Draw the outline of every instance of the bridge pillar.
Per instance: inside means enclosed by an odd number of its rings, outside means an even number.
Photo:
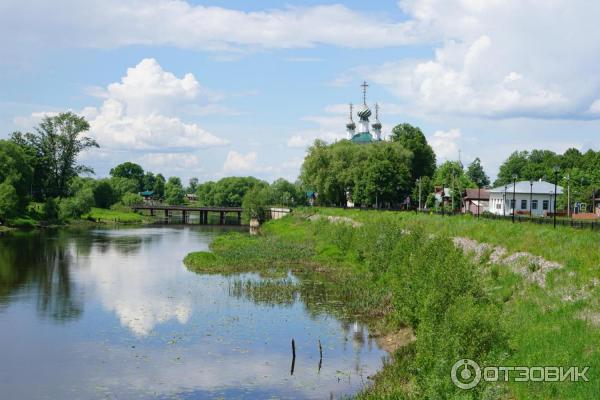
[[[187,222],[187,212],[184,210],[182,210],[182,216],[183,224],[186,224]]]
[[[220,224],[223,225],[225,224],[225,217],[226,213],[222,211],[220,213]]]
[[[241,212],[237,212],[237,224],[240,225],[241,225],[242,220],[241,216]]]
[[[169,216],[169,210],[167,209],[164,210],[165,218],[167,218],[168,220]]]
[[[150,216],[154,216],[154,209],[151,208],[150,211]]]

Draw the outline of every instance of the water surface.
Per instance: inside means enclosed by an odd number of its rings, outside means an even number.
[[[242,276],[200,275],[190,272],[183,266],[182,259],[190,251],[207,249],[209,243],[223,228],[186,226],[46,232],[0,238],[0,392],[5,399],[130,399],[163,398],[188,399],[337,398],[361,389],[381,366],[385,353],[369,338],[366,328],[350,320],[341,321],[321,310],[309,309],[299,296],[285,302],[255,301],[232,290],[234,280],[260,280],[260,276],[249,274]],[[291,376],[291,338],[296,342],[297,359]],[[319,339],[323,348],[323,361],[319,370]]]

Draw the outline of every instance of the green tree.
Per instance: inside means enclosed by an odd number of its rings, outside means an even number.
[[[257,185],[263,187],[267,187],[268,183],[259,180],[253,177],[227,177],[215,182],[208,182],[198,185],[196,192],[200,204],[208,206],[215,206],[238,207],[242,206],[243,199],[246,193],[252,188]]]
[[[28,201],[28,195],[30,191],[32,182],[32,169],[28,162],[29,160],[21,147],[10,141],[0,140],[0,182],[10,184],[15,191],[18,200],[14,210],[10,212],[16,214],[23,211]]]
[[[129,162],[124,163],[120,164],[110,170],[110,175],[113,177],[124,178],[131,179],[137,182],[136,190],[140,191],[144,190],[144,172],[143,168],[139,165],[135,163]]]
[[[179,205],[184,203],[185,193],[182,186],[181,181],[178,177],[170,177],[167,182],[165,186],[165,200],[167,204],[172,205]]]
[[[355,169],[360,159],[366,159],[367,155],[361,148],[366,146],[359,146],[348,141],[343,141],[330,145],[320,140],[315,140],[314,144],[309,148],[301,168],[300,181],[306,190],[317,192],[320,204],[336,205],[341,206],[345,205],[349,195],[353,194],[356,178]]]
[[[138,182],[133,179],[120,177],[110,177],[110,183],[112,187],[115,194],[116,199],[121,199],[125,194],[130,193],[138,193]]]
[[[93,189],[94,202],[96,207],[104,208],[108,208],[119,200],[116,192],[113,188],[109,179],[103,179],[96,182]]]
[[[159,173],[159,174],[156,175],[153,189],[154,193],[155,196],[161,199],[164,198],[165,194],[165,179],[163,175]]]
[[[81,217],[84,214],[89,213],[94,204],[94,196],[93,191],[90,187],[86,187],[81,190],[71,197],[61,199],[59,206],[60,210],[60,218],[64,220],[67,219],[73,219]]]
[[[408,194],[411,186],[411,153],[402,146],[396,143],[379,143],[364,148],[368,153],[366,160],[355,167],[355,184],[352,196],[352,200],[356,203],[363,205],[389,206],[401,203]]]
[[[364,145],[357,145],[348,141],[341,141],[330,145],[318,140],[308,150],[301,169],[300,181],[302,186],[305,190],[317,192],[320,204],[344,206],[349,198],[357,205],[376,205],[391,206],[400,204],[410,192],[413,185],[411,181],[412,173],[412,153],[401,144],[396,142],[383,142]]]
[[[190,178],[188,186],[186,190],[186,193],[196,193],[199,181],[197,177],[194,177]]]
[[[417,178],[427,176],[432,177],[436,167],[436,158],[435,153],[432,148],[428,143],[425,136],[422,132],[420,128],[405,123],[396,126],[392,129],[391,140],[399,143],[409,150],[413,153],[411,177],[412,181],[416,181]]]
[[[209,181],[199,185],[196,190],[196,195],[198,196],[198,200],[199,204],[205,206],[216,205],[214,199],[214,193],[216,186],[216,182]]]
[[[88,148],[99,147],[94,139],[81,135],[89,130],[89,124],[85,119],[70,112],[51,117],[45,117],[33,133],[28,133],[24,135],[13,135],[13,141],[24,146],[27,152],[36,159],[36,175],[40,175],[41,187],[39,190],[43,196],[62,197],[67,196],[71,179],[81,173],[94,173],[91,168],[77,164],[77,158],[80,153]]]
[[[140,204],[144,203],[143,202],[143,197],[140,195],[136,193],[127,193],[121,198],[121,203],[126,206],[130,206]]]
[[[45,221],[50,222],[54,222],[58,220],[60,211],[59,207],[55,199],[51,197],[48,197],[45,202],[43,208],[43,217]]]
[[[19,199],[17,192],[11,183],[5,181],[5,182],[0,183],[0,220],[5,224],[7,219],[16,215],[18,209]]]
[[[144,175],[143,180],[143,185],[142,190],[145,191],[154,191],[154,188],[156,183],[156,179],[155,175],[151,172],[147,171]]]
[[[489,177],[486,175],[482,165],[481,164],[481,160],[477,157],[468,167],[466,174],[470,181],[481,186],[488,186],[490,183]]]
[[[272,183],[270,188],[271,198],[272,196],[271,203],[274,204],[279,204],[288,206],[293,205],[300,203],[301,205],[305,196],[302,193],[298,186],[282,178],[279,178]]]
[[[260,223],[266,221],[268,214],[268,210],[269,202],[271,197],[270,188],[260,185],[254,186],[245,193],[242,204],[245,213],[251,218],[257,218]]]
[[[450,189],[452,198],[452,202],[455,211],[462,207],[464,189],[477,187],[475,183],[471,181],[463,169],[463,166],[458,161],[446,161],[437,168],[433,181],[436,186]]]

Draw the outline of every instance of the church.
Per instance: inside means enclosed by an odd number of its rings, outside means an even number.
[[[349,114],[349,120],[346,125],[347,139],[354,143],[363,144],[382,141],[382,125],[379,119],[379,107],[377,103],[375,105],[375,121],[370,127],[369,122],[369,118],[372,114],[372,113],[366,102],[366,91],[368,86],[365,81],[361,86],[363,90],[363,103],[359,108],[357,114],[359,119],[358,124],[358,130],[357,125],[353,120],[353,103],[349,104],[350,113]]]

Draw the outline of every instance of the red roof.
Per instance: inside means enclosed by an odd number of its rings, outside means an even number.
[[[467,200],[489,200],[489,191],[485,189],[479,189],[481,190],[474,188],[476,189],[466,189],[464,198]]]

